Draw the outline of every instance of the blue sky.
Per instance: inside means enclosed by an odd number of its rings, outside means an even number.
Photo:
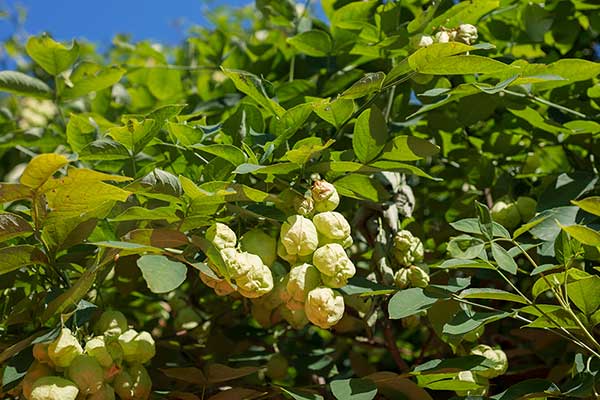
[[[200,0],[105,0],[98,1],[86,0],[0,0],[0,9],[13,9],[17,3],[27,9],[28,13],[24,30],[29,34],[36,34],[47,31],[60,40],[69,40],[73,38],[85,38],[91,41],[107,44],[116,33],[131,33],[134,40],[149,39],[154,41],[172,44],[176,43],[184,37],[185,29],[191,25],[204,23],[202,11],[220,4],[238,8],[254,0],[216,0],[212,1]],[[4,38],[13,31],[11,23],[5,19],[0,21],[0,37]]]

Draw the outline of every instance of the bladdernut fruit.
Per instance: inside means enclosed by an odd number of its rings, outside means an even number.
[[[47,376],[37,379],[33,385],[29,400],[76,400],[79,392],[79,390],[73,382],[67,379],[56,376]]]
[[[331,288],[325,287],[319,287],[309,291],[305,304],[305,310],[308,320],[315,325],[325,329],[330,328],[338,323],[344,315],[344,301],[342,295],[333,291]]]
[[[235,248],[237,242],[237,238],[235,233],[226,225],[218,222],[213,225],[207,230],[205,235],[206,239],[210,241],[217,249],[222,250],[226,248]]]
[[[316,180],[313,184],[311,191],[315,204],[315,211],[320,212],[333,211],[339,204],[340,200],[339,195],[334,185],[324,180]]]
[[[316,228],[311,220],[299,215],[295,215],[288,218],[287,221],[282,224],[280,235],[280,241],[285,249],[286,254],[290,256],[299,256],[299,257],[311,255],[318,247],[318,236]]]
[[[83,353],[83,350],[77,339],[68,328],[63,328],[58,336],[48,347],[48,355],[53,364],[58,367],[63,368],[68,367],[75,358]]]
[[[92,394],[101,389],[104,381],[104,371],[102,367],[95,358],[89,355],[80,355],[74,359],[68,368],[66,374],[70,380],[74,382],[82,395]]]

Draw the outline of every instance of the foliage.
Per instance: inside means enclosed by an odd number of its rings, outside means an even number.
[[[47,35],[9,38],[4,45],[17,70],[0,71],[0,90],[7,92],[0,109],[0,363],[4,377],[0,397],[20,394],[33,378],[23,380],[39,348],[69,328],[80,342],[92,342],[92,325],[104,309],[119,309],[152,346],[149,365],[131,364],[114,386],[118,396],[148,397],[150,378],[154,398],[426,399],[437,398],[592,398],[599,393],[600,247],[598,180],[600,120],[599,5],[585,0],[552,0],[544,3],[513,0],[397,2],[322,0],[323,16],[288,1],[257,0],[255,6],[235,11],[218,10],[210,16],[212,27],[194,27],[180,46],[168,47],[117,35],[105,54],[84,42],[59,43]],[[310,261],[325,244],[348,269],[337,283],[320,275],[328,261],[288,285],[290,267]],[[312,317],[329,330],[307,323],[294,310],[265,305],[286,295],[292,285]],[[240,238],[241,254],[253,256],[263,275],[229,272],[247,265],[223,256],[232,239]],[[326,231],[308,221],[316,211],[329,216]],[[297,247],[298,252],[279,246],[275,260],[275,241]],[[136,379],[145,381],[140,390],[126,389]],[[259,311],[268,308],[268,318],[259,318]],[[260,280],[261,289],[245,290]]]

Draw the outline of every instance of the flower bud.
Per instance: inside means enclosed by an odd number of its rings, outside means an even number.
[[[30,399],[34,383],[40,378],[52,375],[54,371],[47,365],[41,363],[37,361],[34,361],[29,368],[26,374],[21,383],[22,391],[23,395],[25,399]]]
[[[434,39],[432,36],[428,35],[417,35],[415,36],[414,36],[410,39],[410,43],[411,47],[416,49],[417,48],[427,47],[434,43]]]
[[[115,400],[115,393],[113,387],[108,384],[104,384],[100,390],[99,390],[95,393],[89,396],[88,396],[86,400]]]
[[[280,240],[285,248],[286,254],[299,257],[311,255],[316,249],[318,245],[318,237],[316,229],[312,221],[299,215],[295,215],[288,218],[286,222],[284,222],[281,228]]]
[[[103,312],[94,327],[94,332],[96,335],[117,336],[123,332],[127,330],[128,326],[127,319],[121,312],[113,310],[108,310]]]
[[[477,371],[476,373],[481,376],[488,378],[493,378],[499,376],[503,374],[507,371],[508,367],[508,362],[506,354],[500,349],[495,350],[489,346],[481,344],[476,346],[472,348],[470,353],[473,355],[477,355],[482,356],[489,360],[494,366],[484,371]]]
[[[399,265],[407,267],[415,262],[422,261],[424,253],[423,245],[419,238],[413,236],[411,232],[407,230],[402,230],[395,233],[393,245],[393,253],[395,258]]]
[[[340,321],[344,313],[344,305],[343,296],[326,287],[318,287],[309,292],[306,300],[305,307],[306,316],[310,322],[324,329],[328,329],[336,324]]]
[[[348,222],[341,213],[332,211],[320,213],[314,216],[312,220],[314,225],[319,233],[330,239],[337,240],[343,240],[351,234],[351,228]]]
[[[217,222],[208,229],[205,236],[217,249],[222,250],[226,248],[235,248],[237,241],[237,239],[234,231],[230,229],[227,225]]]
[[[521,218],[521,222],[526,222],[530,220],[535,216],[536,212],[537,204],[536,200],[529,197],[521,196],[517,198],[516,206]]]
[[[316,180],[313,184],[311,191],[315,204],[315,211],[320,212],[333,211],[339,204],[340,199],[337,191],[334,185],[324,180]]]
[[[268,267],[260,262],[260,257],[254,256],[259,260],[259,264],[254,264],[252,268],[244,275],[237,278],[236,283],[239,293],[248,298],[256,298],[266,294],[272,290],[274,285],[273,278],[271,271]]]
[[[289,323],[291,327],[298,330],[303,328],[309,322],[306,314],[305,309],[291,310],[285,306],[281,305],[278,309],[280,311],[281,317]]]
[[[52,365],[52,362],[48,354],[48,351],[49,343],[35,343],[32,350],[34,358],[41,363],[48,364]]]
[[[118,340],[123,350],[123,359],[130,363],[145,363],[155,356],[155,342],[150,333],[143,331],[139,333],[133,329],[130,329],[119,336]]]
[[[101,389],[104,379],[104,372],[101,366],[94,357],[87,355],[80,355],[73,360],[66,372],[66,376],[76,384],[81,394],[85,395],[94,393]]]
[[[394,282],[397,287],[401,289],[404,289],[410,286],[409,269],[407,268],[401,268],[395,273],[394,278]]]
[[[45,376],[47,377],[42,377],[35,381],[33,385],[29,400],[76,400],[79,390],[75,384],[69,380],[55,376]]]
[[[477,40],[478,36],[477,28],[470,24],[461,24],[458,28],[456,34],[456,41],[464,43],[468,45],[472,44]]]
[[[264,264],[270,267],[276,259],[277,255],[277,240],[259,229],[254,229],[247,232],[240,238],[240,246],[241,250],[259,256]]]
[[[430,278],[427,272],[420,268],[416,266],[410,266],[408,269],[408,274],[410,282],[413,287],[418,287],[423,288],[429,285]]]
[[[83,353],[83,350],[76,337],[72,334],[70,329],[64,327],[58,337],[48,346],[48,355],[53,364],[58,367],[64,368],[68,367],[75,358]]]
[[[145,400],[149,398],[151,392],[152,382],[145,368],[140,364],[133,364],[127,369],[122,370],[115,378],[113,386],[116,393],[121,400]]]
[[[113,359],[107,347],[104,336],[97,336],[89,340],[88,340],[85,346],[85,353],[95,358],[98,363],[103,367],[107,368],[113,363]]]
[[[440,31],[435,34],[434,38],[436,43],[447,43],[451,41],[449,33],[445,31]]]
[[[295,266],[290,270],[287,282],[287,293],[286,306],[291,310],[298,310],[303,308],[308,292],[320,285],[321,275],[317,269],[312,265],[306,263]]]
[[[515,228],[520,222],[521,218],[518,208],[515,202],[511,201],[508,197],[504,197],[495,202],[491,210],[491,215],[494,221],[498,222],[506,228],[511,230]]]

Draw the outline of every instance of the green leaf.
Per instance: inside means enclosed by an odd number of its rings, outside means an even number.
[[[366,175],[352,174],[347,174],[334,182],[334,185],[340,195],[361,200],[367,200],[379,203],[384,202],[390,199],[391,195],[380,182]]]
[[[563,126],[571,130],[571,134],[575,135],[582,134],[595,134],[600,133],[600,124],[594,121],[580,120],[572,121],[563,124]]]
[[[29,245],[19,245],[1,248],[0,249],[0,275],[13,271],[26,266],[37,264],[46,264],[47,260],[46,256],[40,250],[33,246]]]
[[[357,158],[365,165],[376,158],[386,145],[388,134],[388,128],[384,117],[380,109],[375,105],[360,114],[355,123],[352,141],[353,149]]]
[[[508,272],[512,274],[516,274],[518,269],[516,262],[514,260],[506,250],[495,242],[492,242],[491,247],[493,257],[497,264],[499,268]]]
[[[299,165],[294,163],[281,163],[269,165],[258,165],[246,163],[238,166],[233,173],[238,174],[245,174],[249,173],[256,174],[279,175],[285,175],[293,172],[301,168]]]
[[[467,235],[460,235],[460,236],[452,238],[449,242],[447,246],[447,250],[451,257],[459,259],[472,259],[479,258],[484,250],[485,244],[484,240]]]
[[[348,295],[353,295],[370,296],[375,295],[392,293],[396,291],[396,288],[382,285],[362,277],[354,276],[349,279],[347,285],[339,289],[343,294]]]
[[[514,70],[516,74],[518,70],[516,67],[508,65],[490,58],[474,55],[459,55],[455,56],[445,57],[439,59],[434,63],[421,66],[414,71],[422,74],[439,75],[454,75],[477,74],[484,74],[499,73]]]
[[[474,330],[481,326],[507,317],[511,315],[511,313],[505,312],[467,312],[460,310],[452,320],[443,327],[443,333],[451,335],[462,335]]]
[[[341,98],[352,99],[357,99],[376,92],[380,90],[385,79],[385,74],[382,72],[376,72],[374,73],[368,73],[341,94]]]
[[[0,183],[0,203],[5,203],[23,199],[30,199],[33,197],[33,193],[32,189],[25,185],[18,183]]]
[[[464,290],[460,294],[460,298],[471,299],[483,299],[498,300],[515,302],[524,304],[528,304],[528,301],[520,296],[500,289],[486,288],[472,288]]]
[[[459,231],[474,234],[482,234],[480,227],[478,218],[466,218],[450,223],[453,228]],[[506,229],[501,225],[496,222],[493,222],[493,236],[496,237],[510,238],[510,235]]]
[[[236,88],[243,93],[247,95],[263,107],[280,118],[286,110],[268,97],[267,97],[265,89],[260,78],[248,72],[224,68],[223,71],[233,82]]]
[[[458,26],[460,24],[471,24],[475,25],[479,20],[483,16],[498,8],[500,5],[500,0],[479,0],[472,2],[462,2],[456,3],[450,8],[432,20],[428,27],[428,29],[439,26],[452,27]]]
[[[0,91],[5,91],[19,95],[28,96],[47,99],[51,99],[53,96],[53,90],[45,83],[38,79],[17,71],[0,71]]]
[[[79,55],[79,44],[74,40],[69,48],[65,47],[64,45],[55,41],[47,35],[43,35],[38,37],[34,36],[30,37],[26,45],[26,50],[28,55],[49,74],[55,76],[71,67]]]
[[[153,96],[160,100],[176,99],[183,96],[185,92],[181,80],[181,71],[173,69],[158,67],[154,68],[152,67],[148,73],[147,86]]]
[[[20,183],[32,189],[36,189],[42,185],[59,169],[68,164],[68,159],[62,155],[51,153],[49,154],[41,154],[33,158],[28,164],[20,178]]]
[[[426,140],[412,136],[401,135],[395,137],[386,145],[380,158],[385,160],[402,161],[413,161],[420,160],[427,157],[431,157],[435,155],[439,152],[440,148],[436,145],[427,140]]]
[[[134,206],[127,209],[122,213],[110,220],[117,222],[128,221],[139,221],[160,220],[164,220],[170,223],[178,221],[182,218],[177,215],[178,208],[173,206],[161,207],[150,209],[147,208]]]
[[[414,315],[429,308],[440,299],[434,297],[425,293],[423,289],[419,288],[412,288],[399,291],[389,300],[388,309],[390,319],[399,319]]]
[[[140,122],[135,119],[128,119],[124,126],[114,127],[108,130],[107,134],[131,151],[135,154],[141,151],[145,144],[149,142],[157,133],[154,128],[156,121],[152,119],[145,119]]]
[[[600,196],[593,196],[577,201],[573,200],[572,203],[585,211],[600,217]]]
[[[567,290],[568,296],[579,309],[587,315],[589,315],[596,311],[600,305],[600,277],[596,276],[593,276],[586,279],[578,280],[567,285]]]
[[[306,31],[287,39],[287,42],[299,51],[313,57],[325,57],[333,50],[333,44],[331,38],[327,33],[321,30],[316,30],[312,30]]]
[[[232,145],[224,144],[214,144],[210,145],[192,145],[191,147],[224,159],[226,160],[236,167],[246,162],[246,156],[243,151],[236,147]]]
[[[332,101],[328,99],[313,104],[313,110],[319,117],[332,125],[336,128],[340,128],[352,115],[354,110],[354,102],[351,100],[342,98],[338,98]]]
[[[287,151],[285,155],[282,159],[286,159],[294,163],[300,164],[302,165],[308,163],[312,158],[316,157],[324,150],[330,147],[335,142],[330,138],[324,145],[321,139],[316,137],[308,137],[310,138],[303,139],[295,143],[293,149]]]
[[[420,31],[424,29],[427,25],[433,18],[441,2],[432,2],[427,8],[427,9],[422,11],[408,24],[407,28],[408,34],[413,34]]]
[[[378,391],[377,387],[374,382],[368,379],[360,379],[354,378],[352,379],[347,379],[333,380],[329,385],[333,395],[339,400],[370,400],[374,399]]]
[[[291,398],[295,400],[323,400],[323,397],[317,393],[310,392],[302,390],[282,387],[279,387],[283,392]]]
[[[566,226],[558,223],[562,230],[566,231],[570,235],[577,240],[583,244],[596,247],[600,247],[600,233],[592,229],[582,225],[574,225]]]
[[[540,215],[535,217],[534,218],[534,219],[515,230],[513,234],[513,239],[515,239],[525,233],[529,231],[541,223],[545,221],[548,216],[549,215]]]
[[[141,257],[137,260],[137,264],[140,269],[145,280],[150,290],[154,293],[164,293],[169,292],[177,288],[184,282],[187,274],[187,268],[184,264],[177,262],[173,262],[166,257],[161,255],[146,255]]]
[[[104,138],[89,143],[80,149],[79,154],[79,159],[83,160],[96,161],[123,160],[131,158],[129,152],[125,146],[118,142]]]
[[[490,398],[494,400],[517,400],[525,398],[545,398],[549,396],[555,397],[560,395],[561,391],[555,384],[548,380],[542,379],[529,379],[520,382],[512,386],[503,392]]]
[[[6,212],[0,212],[0,242],[6,241],[18,237],[29,236],[34,232],[29,222],[24,219],[18,215]]]
[[[533,299],[537,298],[540,294],[554,287],[561,286],[564,282],[565,276],[564,272],[559,272],[544,276],[538,279],[534,284],[532,288],[532,297]],[[583,271],[576,269],[568,269],[567,283],[574,282],[580,280],[589,278],[591,275]]]
[[[435,43],[429,46],[419,49],[408,57],[408,66],[414,71],[419,71],[437,63],[443,58],[463,53],[474,50],[476,48],[459,42],[451,42],[447,43]]]
[[[78,98],[91,92],[98,91],[110,87],[119,81],[125,73],[125,69],[117,66],[103,67],[97,64],[89,62],[81,62],[69,77],[74,87],[66,87],[61,94],[61,99],[68,100]]]
[[[475,205],[478,215],[479,226],[480,230],[487,240],[491,240],[494,235],[494,227],[493,222],[489,208],[485,205],[477,201],[476,200]]]

